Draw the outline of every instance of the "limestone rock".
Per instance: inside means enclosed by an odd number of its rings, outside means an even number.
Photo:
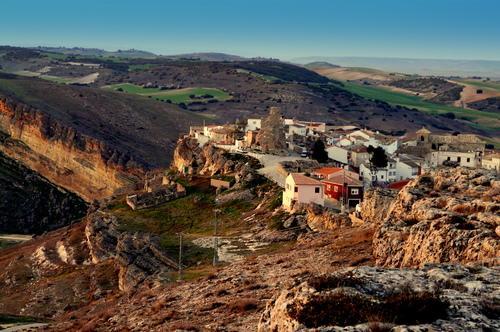
[[[443,168],[418,177],[405,186],[391,202],[387,196],[381,196],[382,191],[376,191],[368,194],[363,203],[361,213],[363,220],[377,224],[373,242],[373,252],[378,265],[397,267],[409,266],[418,267],[426,263],[453,262],[469,263],[478,262],[489,265],[497,264],[500,256],[500,241],[496,230],[500,223],[500,199],[497,174],[491,171],[460,168]]]
[[[118,222],[115,216],[98,211],[88,217],[85,232],[92,262],[95,264],[108,259],[114,259],[117,263],[119,267],[119,286],[121,290],[129,291],[139,284],[147,280],[151,280],[158,276],[164,272],[178,270],[178,265],[161,250],[158,239],[148,235],[123,233],[118,230]]]
[[[406,269],[382,269],[371,267],[348,268],[332,274],[310,278],[305,281],[297,279],[296,284],[277,293],[268,303],[259,323],[258,331],[373,331],[374,327],[395,331],[448,331],[495,330],[500,328],[500,324],[491,309],[500,295],[500,268],[466,267],[455,265],[429,265],[420,270]]]
[[[306,215],[307,224],[312,230],[317,231],[332,230],[344,226],[349,226],[352,224],[349,217],[346,213],[343,214],[334,212],[324,208],[316,204],[309,204],[306,209],[307,212]]]

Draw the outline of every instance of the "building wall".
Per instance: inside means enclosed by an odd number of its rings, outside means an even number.
[[[283,193],[283,206],[289,209],[292,205],[295,200],[298,203],[302,203],[306,204],[312,202],[320,205],[324,205],[324,194],[322,185],[295,185],[292,177],[288,176],[285,183],[285,189]],[[315,188],[319,188],[319,193],[315,193]],[[295,187],[297,187],[297,192],[295,192]]]
[[[363,164],[360,167],[360,174],[362,178],[363,178],[365,182],[370,183],[375,180],[375,175],[377,182],[389,182],[396,181],[397,177],[397,172],[396,168],[394,164],[390,163],[389,167],[385,169],[380,169],[372,174],[369,168]]]
[[[289,127],[289,135],[293,135],[293,134],[301,136],[306,136],[307,132],[307,128],[306,127],[291,125]]]
[[[494,158],[490,159],[483,159],[482,162],[482,168],[488,169],[491,170],[495,170],[498,172],[500,172],[500,158]]]
[[[360,165],[369,161],[369,153],[367,152],[358,152],[352,151],[351,153],[351,157],[352,165],[356,167],[359,167]]]
[[[404,163],[405,162],[398,162],[400,161],[396,162],[396,166],[397,180],[400,180],[414,178],[418,175],[419,170],[418,167],[413,167]]]
[[[430,155],[430,162],[433,167],[437,167],[438,166],[443,165],[443,162],[448,161],[455,162],[459,162],[459,165],[465,167],[474,168],[478,166],[478,160],[477,160],[474,152],[468,152],[446,151],[433,151]]]
[[[253,131],[261,129],[261,119],[253,118],[249,119],[247,119],[246,131]]]
[[[348,150],[340,147],[334,146],[332,146],[325,149],[327,151],[329,158],[342,163],[344,164],[348,164]]]

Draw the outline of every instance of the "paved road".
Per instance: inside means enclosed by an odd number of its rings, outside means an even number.
[[[279,156],[268,154],[260,154],[251,152],[247,154],[259,160],[264,167],[258,170],[259,173],[265,176],[269,179],[276,183],[284,189],[286,176],[278,171],[278,166],[280,162],[284,161],[309,160],[298,156]]]

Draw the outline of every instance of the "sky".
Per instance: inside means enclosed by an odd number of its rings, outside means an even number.
[[[246,56],[259,56],[279,58],[285,60],[307,56],[346,56],[500,60],[500,0],[204,0],[144,0],[140,1],[124,0],[0,0],[1,15],[0,24],[0,45],[92,47],[110,50],[136,48],[160,54],[174,54],[194,52],[221,52]]]

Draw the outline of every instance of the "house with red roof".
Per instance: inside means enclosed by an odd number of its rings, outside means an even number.
[[[329,177],[331,175],[342,170],[342,168],[336,167],[324,167],[316,169],[312,173],[312,175],[320,179],[325,179]]]
[[[363,197],[363,183],[359,179],[357,174],[345,170],[343,170],[332,175],[327,179],[321,181],[324,187],[325,197],[329,198],[335,201],[342,202],[347,206],[354,207],[362,201]]]

